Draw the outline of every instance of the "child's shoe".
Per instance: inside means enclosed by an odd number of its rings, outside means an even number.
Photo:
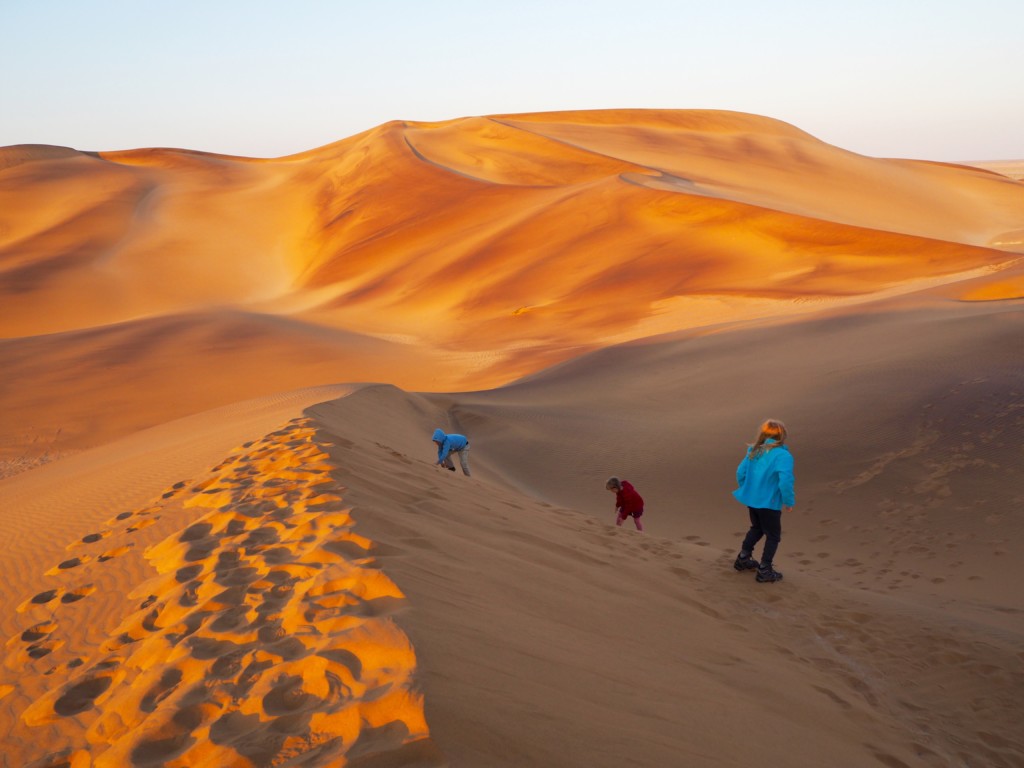
[[[741,551],[734,562],[734,567],[737,571],[741,571],[759,568],[759,562],[751,557],[750,553],[744,552]]]
[[[771,564],[768,564],[763,566],[759,566],[757,571],[756,578],[757,582],[767,583],[780,581],[784,578],[781,572],[774,570]]]

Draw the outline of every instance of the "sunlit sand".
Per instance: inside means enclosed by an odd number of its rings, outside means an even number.
[[[1024,603],[1011,570],[1024,534],[1023,410],[1024,193],[1019,160],[956,164],[860,157],[772,119],[730,112],[617,110],[462,118],[438,123],[397,122],[294,156],[259,160],[164,148],[97,153],[47,146],[0,147],[0,517],[5,583],[0,602],[0,766],[44,768],[147,766],[729,766],[756,761],[791,767],[1022,765]],[[780,584],[761,585],[730,568],[746,515],[731,498],[734,467],[759,422],[770,415],[787,421],[796,462],[798,507],[784,518]],[[616,527],[604,480],[613,474],[631,480],[646,499],[645,533]],[[469,478],[432,466],[434,427],[471,436],[474,474]]]

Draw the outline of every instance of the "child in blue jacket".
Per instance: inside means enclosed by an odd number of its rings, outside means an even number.
[[[743,541],[740,552],[734,564],[735,570],[757,569],[756,580],[760,582],[775,582],[783,579],[783,574],[773,569],[773,559],[781,539],[781,512],[792,510],[795,503],[793,457],[786,445],[787,429],[781,421],[770,419],[762,424],[754,444],[750,445],[736,472],[738,488],[733,493],[734,497],[748,507],[751,526]],[[760,562],[752,557],[754,547],[763,536],[765,543]]]
[[[446,434],[439,428],[434,431],[432,439],[438,447],[437,464],[455,472],[455,467],[451,458],[451,453],[457,453],[459,458],[463,473],[467,476],[471,475],[468,461],[469,441],[465,436],[458,434]]]

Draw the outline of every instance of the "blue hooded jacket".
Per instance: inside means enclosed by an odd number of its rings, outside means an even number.
[[[746,455],[737,468],[736,474],[738,489],[733,492],[733,496],[744,505],[754,508],[779,510],[783,507],[789,507],[795,505],[794,476],[794,459],[787,446],[777,444],[775,440],[767,439],[764,446],[776,446],[766,450],[754,458],[750,458],[752,448],[748,448]]]
[[[468,440],[465,436],[457,434],[446,434],[439,428],[434,431],[432,440],[439,444],[438,453],[438,463],[443,462],[451,452],[463,450],[469,444]]]

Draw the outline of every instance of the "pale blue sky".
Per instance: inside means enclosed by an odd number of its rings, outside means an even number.
[[[174,0],[0,0],[0,145],[43,142],[90,150],[169,146],[262,157],[279,156],[321,146],[395,119],[430,121],[498,113],[623,107],[728,109],[770,116],[789,122],[827,142],[866,155],[951,160],[1024,159],[1024,0],[696,0],[520,0],[503,4],[478,0]]]

